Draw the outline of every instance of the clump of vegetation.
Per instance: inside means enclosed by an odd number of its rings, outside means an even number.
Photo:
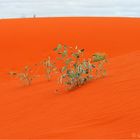
[[[60,64],[57,66],[55,61],[53,61],[49,56],[38,64],[34,64],[35,68],[38,68],[43,66],[44,68],[45,77],[46,77],[48,81],[50,81],[52,77],[53,74],[58,73],[59,73],[59,79],[58,77],[59,84],[63,85],[69,90],[71,90],[77,87],[79,87],[83,85],[94,78],[104,77],[106,75],[106,71],[104,65],[107,61],[106,55],[101,53],[94,53],[91,57],[87,58],[85,58],[85,49],[81,49],[77,46],[74,48],[64,45],[59,44],[54,50],[58,55],[57,60],[60,60],[58,64]],[[24,67],[23,71],[19,72],[10,72],[9,74],[13,77],[15,77],[19,79],[23,82],[24,85],[31,85],[32,82],[34,78],[39,77],[34,74],[31,67],[25,66],[27,67]],[[36,75],[38,73],[37,71]]]
[[[48,59],[43,60],[42,64],[43,64],[45,74],[46,78],[50,81],[52,75],[54,71],[56,71],[57,68],[56,67],[54,61],[53,63],[50,57],[46,58]]]
[[[89,81],[93,78],[92,74],[93,70],[95,67],[94,63],[93,65],[91,59],[86,60],[84,57],[84,49],[80,49],[76,46],[74,49],[70,47],[65,46],[65,45],[63,46],[59,44],[57,48],[54,49],[54,51],[55,51],[61,56],[57,59],[62,60],[63,60],[64,64],[62,68],[60,68],[60,73],[59,83],[62,84],[67,85],[65,86],[69,89],[74,89],[75,87],[79,87]]]
[[[106,71],[104,67],[104,65],[107,61],[106,55],[101,53],[96,53],[94,54],[93,54],[92,58],[92,62],[95,63],[96,63],[96,75],[97,79],[98,77],[102,77],[106,76]]]
[[[36,76],[32,75],[31,72],[31,68],[27,66],[25,66],[23,70],[24,71],[18,72],[9,72],[10,75],[21,80],[22,81],[24,85],[29,85],[27,86],[31,85],[32,81]]]

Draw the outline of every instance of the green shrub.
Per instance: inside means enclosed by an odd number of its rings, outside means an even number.
[[[70,47],[64,46],[63,46],[59,44],[57,48],[54,49],[54,51],[55,51],[61,56],[57,58],[60,60],[63,60],[64,64],[60,71],[61,73],[59,80],[59,83],[62,84],[67,85],[65,86],[69,89],[72,89],[76,87],[78,87],[84,84],[93,78],[92,74],[93,70],[95,67],[94,63],[93,65],[91,59],[86,60],[84,57],[84,49],[80,49],[76,46],[74,49]]]

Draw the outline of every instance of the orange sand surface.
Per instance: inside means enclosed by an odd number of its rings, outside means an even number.
[[[117,139],[122,138],[140,138],[140,19],[130,18],[39,18],[33,19],[18,19],[0,20],[0,138],[26,138],[37,138],[66,138],[64,139],[73,138],[84,138],[102,138],[106,139],[113,138]],[[54,58],[55,56],[52,50],[59,43],[65,44],[73,46],[77,45],[81,48],[85,48],[87,52],[87,55],[91,55],[91,52],[104,52],[108,54],[109,60],[107,67],[107,71],[108,73],[106,78],[97,80],[89,83],[73,91],[60,94],[55,93],[56,85],[56,81],[47,82],[45,79],[33,82],[33,85],[29,87],[23,87],[20,82],[7,76],[7,72],[21,68],[26,65],[31,65],[41,60],[45,57],[49,55]]]

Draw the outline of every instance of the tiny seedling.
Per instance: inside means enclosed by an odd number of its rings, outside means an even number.
[[[25,66],[22,72],[9,72],[10,75],[19,79],[23,82],[24,85],[31,85],[32,81],[36,76],[32,75],[31,72],[31,68],[27,66]]]
[[[54,62],[52,62],[50,57],[46,58],[48,59],[43,60],[42,64],[43,64],[44,69],[46,78],[49,80],[50,80],[53,72],[56,71],[56,67]]]
[[[93,53],[92,60],[93,63],[96,63],[97,67],[96,65],[96,76],[98,77],[102,77],[106,76],[106,71],[104,67],[104,65],[107,61],[106,55],[101,53],[95,53],[94,55]]]

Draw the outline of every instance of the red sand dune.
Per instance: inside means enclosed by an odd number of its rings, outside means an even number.
[[[113,138],[140,138],[140,57],[140,19],[118,18],[44,18],[38,19],[26,19],[0,20],[0,92],[0,138],[49,138],[81,138],[102,138],[106,139]],[[44,80],[34,82],[32,86],[28,87],[22,87],[18,80],[8,79],[7,72],[14,69],[19,69],[26,65],[36,63],[48,55],[55,57],[52,50],[59,43],[61,43],[73,46],[77,45],[82,48],[86,49],[88,56],[92,52],[98,52],[98,51],[107,53],[109,57],[109,62],[107,65],[108,74],[106,78],[97,80],[89,83],[78,89],[68,93],[60,94],[55,93],[56,86],[54,81],[48,82]]]

